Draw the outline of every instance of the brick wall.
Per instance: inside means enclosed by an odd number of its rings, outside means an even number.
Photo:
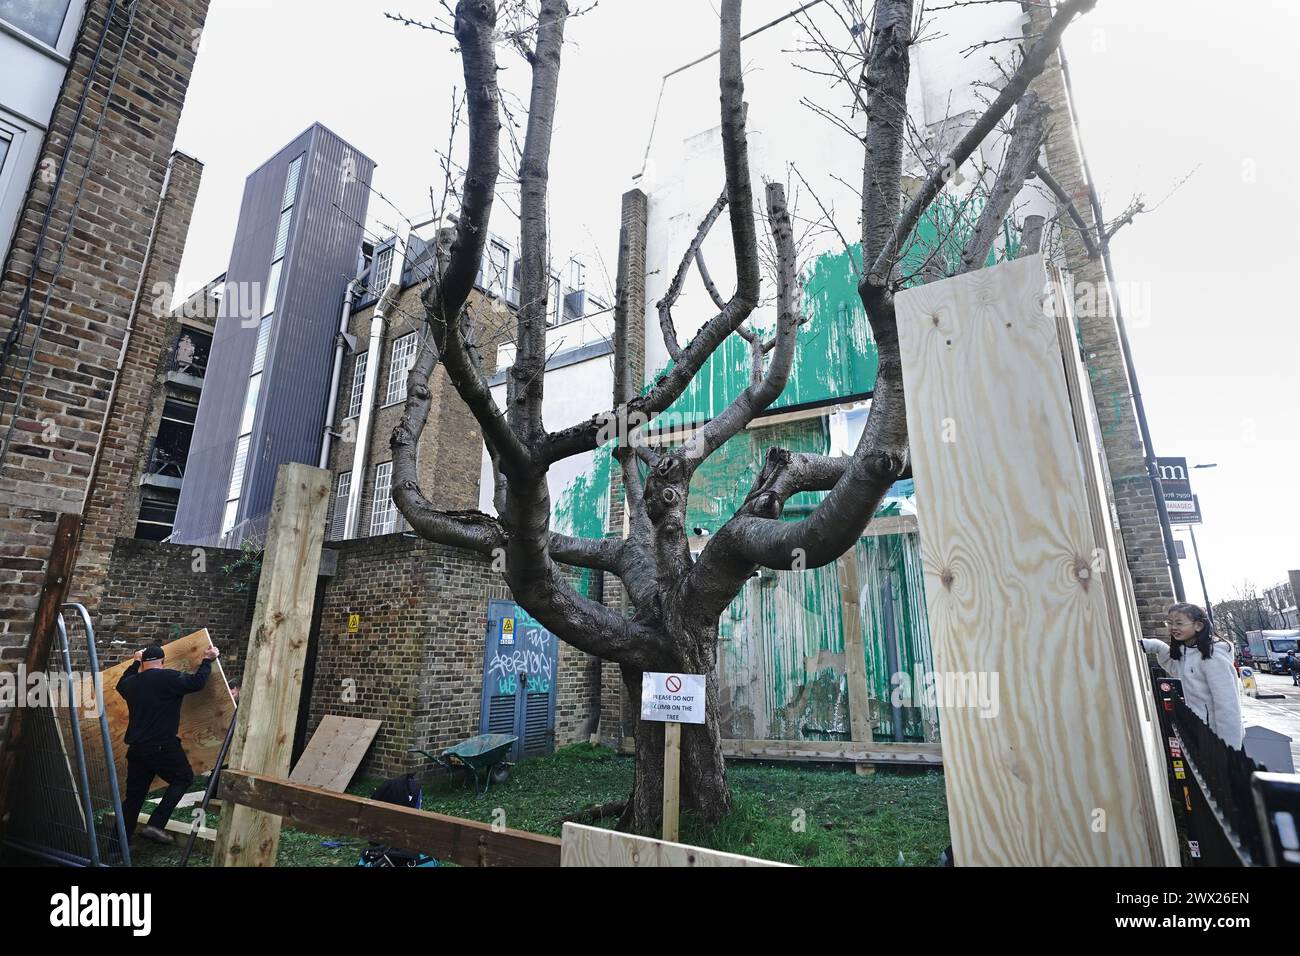
[[[255,591],[239,590],[247,575],[223,571],[240,555],[238,551],[167,544],[119,537],[113,547],[102,590],[103,596],[94,617],[101,667],[107,667],[127,657],[137,649],[154,641],[165,642],[206,627],[214,645],[220,649],[222,667],[229,682],[241,679],[253,612]]]
[[[192,40],[205,22],[208,0],[153,0],[135,5],[129,36],[125,6],[110,26],[102,58],[93,78],[89,72],[110,0],[90,1],[36,169],[56,167],[70,138],[73,144],[65,176],[57,191],[39,173],[33,177],[0,282],[0,342],[11,342],[0,378],[0,435],[13,434],[0,462],[0,659],[15,660],[27,640],[58,513],[83,511],[120,352],[142,272],[167,164],[195,57]],[[53,210],[41,260],[33,264],[46,208]],[[88,89],[84,117],[73,129],[79,103]],[[122,50],[116,84],[108,86]],[[30,359],[25,387],[18,388]]]
[[[487,601],[509,595],[502,581],[478,555],[398,533],[337,544],[338,567],[324,589],[307,735],[329,714],[382,719],[383,724],[361,772],[365,776],[391,776],[423,765],[423,758],[407,754],[413,748],[435,750],[479,734]],[[246,575],[224,571],[239,556],[239,551],[118,538],[112,553],[95,622],[101,666],[110,667],[149,642],[169,640],[205,627],[222,653],[221,662],[229,681],[241,680],[256,596],[238,588]],[[556,681],[556,746],[574,742],[591,706],[587,655],[559,642]],[[611,743],[618,738],[617,692],[618,668],[605,664],[602,733]],[[355,612],[361,617],[357,633],[348,633],[348,617]]]
[[[1078,299],[1076,311],[1084,346],[1084,354],[1101,429],[1124,546],[1144,637],[1162,637],[1165,609],[1174,600],[1168,562],[1128,378],[1102,260],[1089,258],[1076,231],[1062,229],[1066,268],[1072,273]],[[1047,166],[1091,228],[1094,223],[1088,189],[1059,57],[1054,54],[1031,88],[1052,108],[1051,131],[1046,146]],[[1039,33],[1050,13],[1040,6],[1026,6],[1031,18],[1027,31]]]
[[[180,153],[173,153],[157,215],[157,223],[144,271],[143,293],[133,320],[133,327],[104,430],[103,447],[85,507],[73,598],[93,608],[98,603],[117,537],[133,538],[140,504],[140,477],[149,454],[152,437],[157,434],[164,403],[163,377],[169,353],[180,331],[180,316],[170,312],[171,298],[203,169],[201,162]]]
[[[434,751],[480,733],[487,601],[503,592],[501,579],[479,555],[398,534],[340,542],[337,572],[325,588],[310,708],[309,735],[327,714],[383,719],[376,741],[359,771],[362,776],[390,776],[426,765],[425,759],[407,752],[414,747]],[[556,683],[556,745],[572,742],[589,708],[585,655],[560,642]],[[348,617],[354,613],[360,616],[358,632],[348,633]]]

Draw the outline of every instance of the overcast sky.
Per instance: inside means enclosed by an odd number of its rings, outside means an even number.
[[[1294,121],[1300,5],[1286,0],[1252,3],[1251,26],[1226,28],[1222,4],[1204,0],[1104,0],[1069,31],[1066,44],[1086,155],[1108,213],[1117,213],[1136,192],[1158,201],[1191,170],[1196,173],[1157,209],[1120,233],[1112,246],[1117,279],[1130,290],[1130,336],[1157,453],[1219,467],[1192,472],[1206,522],[1196,531],[1211,599],[1221,600],[1247,581],[1270,587],[1300,564],[1300,517],[1295,499],[1300,482],[1300,336],[1295,305],[1280,293],[1300,272],[1300,199],[1291,179],[1300,150],[1300,129]],[[317,119],[378,162],[374,186],[415,222],[430,215],[429,187],[439,180],[434,152],[446,143],[448,103],[461,74],[448,39],[385,20],[385,10],[427,19],[437,12],[435,0],[213,0],[176,145],[205,163],[205,171],[178,283],[187,292],[225,271],[246,175]],[[619,199],[640,167],[662,74],[717,47],[717,16],[705,0],[602,0],[596,10],[568,27],[551,170],[554,246],[587,259],[589,285],[607,296],[617,253]],[[752,0],[745,7],[746,30],[797,6],[792,0]],[[380,198],[371,198],[372,228],[399,220]],[[518,60],[503,56],[505,85],[527,80]],[[1183,563],[1189,599],[1200,600],[1195,563]]]

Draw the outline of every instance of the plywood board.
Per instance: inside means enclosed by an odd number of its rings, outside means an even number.
[[[203,689],[185,697],[181,707],[179,736],[195,775],[206,773],[214,767],[235,711],[235,703],[219,660],[213,661],[210,678]],[[126,745],[124,741],[129,715],[127,703],[116,690],[116,685],[133,662],[130,658],[101,672],[103,701],[108,718],[111,742],[120,787],[124,796],[126,783]],[[164,645],[164,667],[192,673],[198,668],[204,652],[211,644],[208,631],[203,629]],[[94,726],[92,734],[83,732],[83,742],[90,767],[103,760],[103,746],[98,728]],[[150,790],[166,785],[160,778],[155,778]]]
[[[192,823],[181,819],[173,818],[167,821],[163,829],[169,832],[188,837],[192,829]],[[216,830],[205,826],[200,826],[195,833],[197,839],[212,842],[216,839]],[[142,812],[137,816],[137,825],[142,826],[148,824],[150,817],[150,813]],[[115,825],[114,813],[108,813],[105,817],[103,826],[111,829]]]
[[[289,776],[290,781],[337,792],[344,792],[364,757],[382,722],[376,719],[366,719],[327,715],[320,722],[298,762]]]
[[[771,861],[713,850],[573,823],[565,823],[562,830],[560,866],[569,867],[782,867],[789,865]]]
[[[1041,256],[1033,256],[902,292],[896,302],[927,599],[936,670],[942,675],[965,675],[997,688],[993,707],[971,706],[967,700],[940,701],[946,788],[955,858],[962,865],[1161,865],[1177,861],[1176,838],[1163,774],[1155,774],[1148,755],[1155,732],[1140,699],[1148,690],[1130,666],[1133,639],[1122,619],[1124,565],[1118,561],[1099,504],[1094,464],[1076,425],[1053,301]]]

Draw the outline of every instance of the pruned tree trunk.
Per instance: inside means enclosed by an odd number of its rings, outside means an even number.
[[[705,723],[681,725],[681,806],[692,811],[705,822],[717,822],[731,810],[731,801],[722,749],[719,696],[716,668],[717,623],[695,633],[678,633],[673,643],[686,651],[677,663],[658,670],[706,675]],[[645,834],[656,833],[662,826],[664,774],[664,722],[638,719],[635,734],[635,768],[632,794],[620,819],[619,828]],[[638,701],[641,694],[641,674],[638,670],[625,676],[625,692]]]

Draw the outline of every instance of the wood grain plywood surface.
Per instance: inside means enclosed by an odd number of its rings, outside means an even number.
[[[235,711],[235,703],[218,658],[212,665],[211,675],[203,690],[185,696],[181,708],[179,735],[186,754],[196,775],[206,773],[213,768]],[[125,793],[126,777],[126,745],[124,741],[129,715],[127,703],[116,691],[116,685],[133,661],[129,658],[101,672],[103,701],[108,718],[112,749],[120,787]],[[192,673],[197,669],[204,652],[211,644],[208,631],[203,629],[164,645],[164,667]],[[83,741],[90,766],[103,759],[103,749],[98,728],[88,721],[83,721]],[[151,790],[166,785],[160,778],[154,778]]]
[[[327,715],[321,721],[288,779],[293,782],[344,793],[383,721],[375,719],[366,719]]]
[[[945,774],[955,858],[960,865],[1156,865],[1177,860],[1164,777],[1153,778],[1141,697],[1125,644],[1132,640],[1119,616],[1124,599],[1115,575],[1127,573],[1098,521],[1096,489],[1089,490],[1091,463],[1080,445],[1052,298],[1041,256],[1033,256],[902,292],[896,301],[929,617],[937,672],[947,687],[966,691],[940,700]]]

